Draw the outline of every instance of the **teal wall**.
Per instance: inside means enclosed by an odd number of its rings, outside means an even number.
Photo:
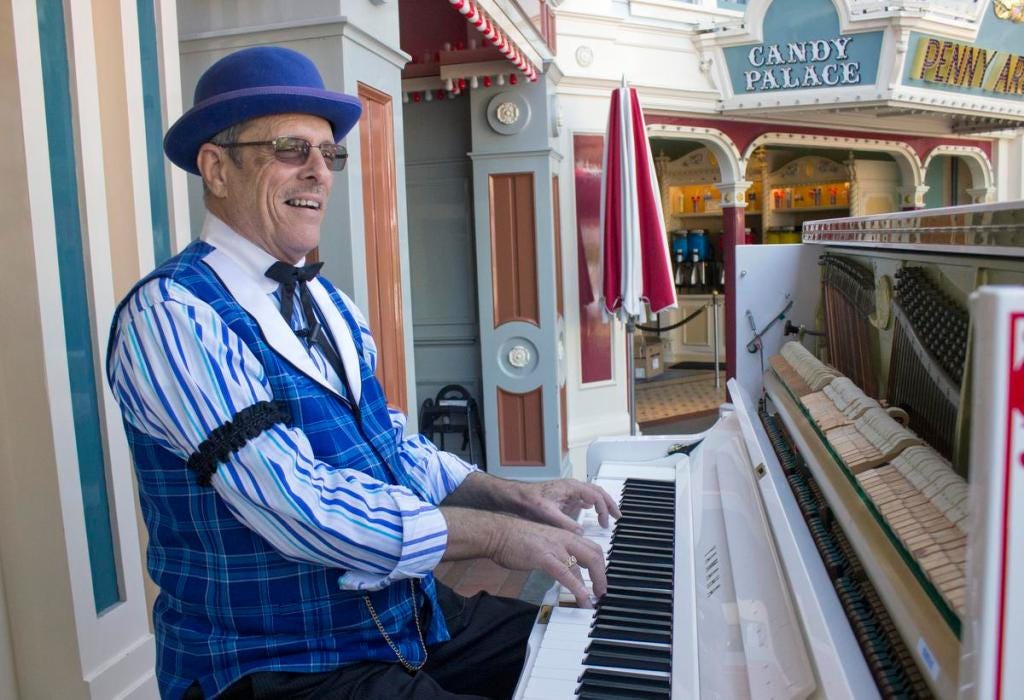
[[[59,432],[73,432],[77,452],[95,604],[98,613],[120,601],[119,585],[106,479],[106,464],[102,439],[94,356],[85,258],[79,206],[74,129],[75,118],[70,95],[70,77],[62,1],[58,0],[38,0],[37,7],[52,191],[60,287],[74,426],[53,426]]]
[[[813,80],[799,86],[748,90],[746,72],[751,71],[764,71],[770,68],[780,85],[785,84],[784,67],[790,70],[790,82],[801,82],[809,68],[820,78],[826,65],[838,63],[841,68],[831,75],[842,75],[842,64],[859,64],[859,81],[850,84],[863,85],[875,84],[883,34],[877,31],[847,35],[851,39],[846,49],[848,60],[836,62],[834,46],[832,58],[819,62],[810,60],[798,61],[782,66],[752,66],[749,59],[751,49],[760,45],[754,44],[724,48],[724,52],[735,95],[766,94],[830,86],[812,84]],[[831,0],[774,0],[766,12],[763,28],[763,51],[767,55],[769,46],[778,44],[784,56],[788,60],[787,44],[809,41],[834,39],[840,36],[838,14]]]
[[[159,57],[157,51],[156,26],[153,0],[137,0],[137,11],[146,142],[154,263],[158,265],[171,255],[171,240],[169,225],[165,164],[162,143],[163,128]]]
[[[946,173],[948,161],[948,157],[939,156],[932,159],[926,172],[924,182],[929,188],[925,195],[924,205],[927,209],[943,207],[947,204],[947,194]]]

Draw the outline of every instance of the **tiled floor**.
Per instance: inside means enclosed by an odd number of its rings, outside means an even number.
[[[435,571],[438,580],[465,596],[471,596],[481,591],[485,591],[493,595],[512,597],[538,604],[542,601],[546,593],[554,585],[554,579],[540,571],[527,572],[506,570],[486,558],[458,562],[442,563]]]
[[[721,387],[716,389],[713,370],[696,372],[688,371],[668,370],[656,379],[636,382],[637,408],[637,422],[642,425],[663,422],[683,416],[703,414],[716,411],[720,405],[726,401],[725,374],[721,372]]]
[[[471,596],[481,591],[508,597],[519,597],[531,572],[513,571],[501,567],[486,558],[453,562],[444,562],[435,569],[435,575],[442,582],[464,596]]]

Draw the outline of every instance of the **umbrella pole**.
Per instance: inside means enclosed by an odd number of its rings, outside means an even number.
[[[629,410],[630,432],[630,436],[636,436],[636,405],[635,382],[634,336],[635,330],[635,322],[631,317],[627,322],[626,326],[627,338],[627,389]]]

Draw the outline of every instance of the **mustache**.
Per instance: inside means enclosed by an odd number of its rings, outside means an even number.
[[[322,197],[326,198],[327,194],[326,188],[319,185],[310,187],[306,187],[299,189],[291,190],[284,192],[284,199],[301,198],[312,196]]]

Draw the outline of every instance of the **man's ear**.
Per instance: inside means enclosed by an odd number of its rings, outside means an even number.
[[[227,193],[226,170],[229,158],[227,150],[208,142],[201,145],[197,157],[197,166],[203,179],[205,187],[209,194],[217,198],[224,198]]]

